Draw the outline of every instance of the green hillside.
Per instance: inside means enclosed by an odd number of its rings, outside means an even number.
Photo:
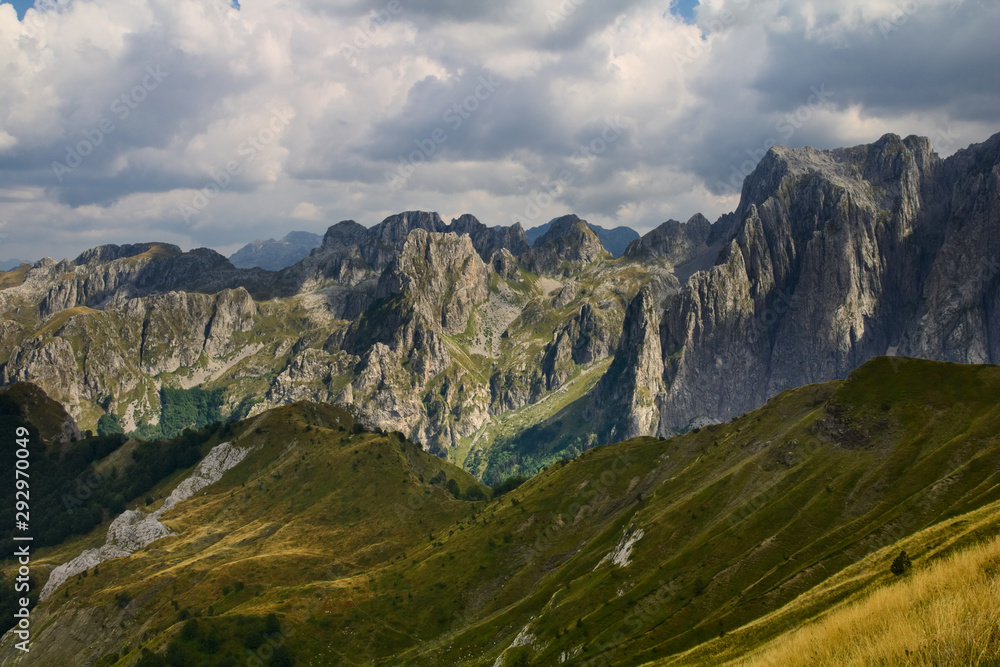
[[[697,665],[742,657],[837,604],[855,601],[890,582],[889,565],[901,547],[913,555],[914,569],[999,533],[990,506],[1000,498],[1000,368],[881,358],[867,363],[847,380],[789,390],[744,417],[664,441],[646,437],[588,450],[571,461],[559,461],[514,490],[491,501],[476,500],[488,491],[465,472],[394,435],[363,432],[345,410],[298,403],[231,426],[212,437],[255,449],[238,467],[163,518],[176,535],[69,582],[35,610],[38,648],[31,664],[235,664],[242,664],[265,645],[272,664],[640,664],[665,661]],[[48,550],[39,567],[69,560],[86,540]],[[154,508],[183,475],[156,488]],[[5,660],[16,660],[5,641],[0,650]]]

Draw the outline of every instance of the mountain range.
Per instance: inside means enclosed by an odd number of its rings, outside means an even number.
[[[164,418],[192,400],[226,418],[241,418],[301,400],[355,406],[364,424],[398,432],[491,483],[514,473],[528,474],[595,445],[642,435],[663,437],[744,414],[786,389],[845,377],[869,358],[888,354],[967,363],[996,363],[1000,356],[999,134],[942,160],[924,138],[887,135],[874,144],[828,151],[774,147],[746,179],[737,210],[712,222],[697,214],[685,223],[666,221],[613,257],[587,222],[571,214],[553,221],[532,244],[521,226],[488,227],[469,214],[446,223],[434,212],[401,212],[370,228],[349,220],[333,225],[310,255],[279,271],[240,269],[212,250],[151,243],[93,248],[73,260],[43,260],[0,275],[0,382],[31,381],[62,404],[85,431],[114,423],[148,437],[171,435],[181,426]]]
[[[190,250],[159,242],[99,246],[71,260],[44,259],[0,275],[0,441],[10,461],[20,446],[8,434],[27,433],[33,534],[30,585],[32,651],[23,654],[12,631],[0,640],[2,664],[120,666],[349,664],[421,665],[990,664],[999,654],[1000,370],[1000,135],[941,159],[924,138],[886,135],[873,144],[834,150],[772,148],[745,181],[737,210],[712,222],[697,213],[685,222],[670,220],[612,253],[594,226],[571,214],[529,234],[519,225],[490,228],[469,214],[446,222],[433,212],[400,212],[369,228],[349,219],[332,226],[308,254],[282,269],[241,268],[210,248]],[[13,592],[18,563],[0,565],[0,630],[9,630],[22,603]],[[16,490],[2,488],[0,549],[14,553]]]
[[[256,240],[246,245],[228,258],[234,267],[247,269],[256,268],[278,271],[293,265],[305,258],[316,248],[322,245],[323,237],[309,232],[292,231],[280,239]],[[588,225],[601,241],[603,246],[615,257],[620,257],[632,241],[640,238],[639,234],[630,228],[622,226],[609,230],[596,225]],[[552,222],[525,230],[526,241],[531,245],[550,228]],[[13,260],[5,263],[0,262],[0,270],[9,270],[17,267],[21,262]]]

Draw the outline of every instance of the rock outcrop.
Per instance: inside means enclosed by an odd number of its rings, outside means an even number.
[[[576,265],[591,263],[608,254],[600,240],[587,223],[575,215],[567,215],[551,222],[547,231],[535,241],[531,249],[523,255],[523,262],[535,273],[547,275],[568,275]]]
[[[227,442],[215,446],[197,466],[193,472],[173,490],[160,508],[150,514],[137,510],[127,510],[114,519],[109,527],[105,544],[98,548],[87,550],[71,560],[54,568],[40,594],[39,598],[42,602],[71,577],[90,569],[108,560],[125,557],[173,533],[160,520],[164,514],[199,491],[221,479],[225,472],[237,466],[252,449],[237,447]]]
[[[643,262],[663,260],[672,266],[682,266],[693,261],[706,250],[712,229],[711,223],[701,214],[697,214],[685,223],[681,223],[675,220],[668,220],[639,239],[630,243],[623,256],[628,259]]]
[[[1000,360],[1000,329],[996,328],[1000,247],[1000,135],[942,161],[924,138],[887,135],[873,145],[829,151],[775,147],[744,182],[741,203],[734,216],[717,224],[734,225],[712,268],[692,275],[679,293],[668,298],[657,316],[661,352],[658,366],[645,356],[634,360],[630,349],[644,339],[651,321],[647,297],[640,294],[630,308],[613,369],[594,393],[592,406],[616,425],[615,437],[642,432],[668,434],[702,421],[723,420],[763,404],[770,397],[787,388],[841,378],[875,355],[896,353],[949,361],[996,363]],[[646,243],[633,244],[632,252],[639,252]]]
[[[629,227],[621,226],[610,229],[588,223],[589,227],[597,236],[605,249],[615,257],[620,257],[631,243],[639,238],[639,234]],[[552,222],[529,229],[524,233],[529,244],[533,244],[550,229]]]

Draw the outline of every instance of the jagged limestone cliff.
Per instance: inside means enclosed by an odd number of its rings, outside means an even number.
[[[636,405],[633,396],[648,396],[657,407],[646,432],[666,434],[703,422],[727,419],[760,405],[783,389],[843,377],[871,357],[887,353],[973,363],[1000,363],[1000,330],[996,326],[1000,273],[1000,135],[942,161],[924,138],[887,135],[873,145],[829,151],[775,147],[744,182],[741,203],[734,216],[715,224],[729,227],[713,267],[690,277],[682,290],[658,304],[659,364],[615,364],[593,395],[593,414],[611,424],[610,437],[635,434],[634,425],[648,423],[648,404]],[[650,309],[632,304],[617,355],[622,358],[647,340]],[[634,257],[647,241],[630,247]]]
[[[527,268],[531,251],[520,226],[488,228],[468,214],[446,225],[436,213],[405,212],[368,229],[350,220],[333,225],[312,255],[283,271],[238,270],[210,251],[184,252],[164,243],[101,247],[59,264],[48,259],[6,277],[0,300],[8,318],[3,325],[3,381],[33,380],[64,404],[86,428],[93,428],[101,415],[114,412],[127,430],[159,421],[161,389],[201,387],[225,391],[224,414],[251,414],[299,400],[357,404],[370,424],[402,432],[440,453],[467,446],[491,416],[525,406],[562,387],[584,367],[608,357],[616,346],[626,300],[651,277],[610,262],[584,221],[575,218],[549,232],[546,247],[530,256],[575,264],[575,276],[538,277]]]
[[[127,429],[160,419],[160,389],[200,387],[223,390],[225,415],[254,413],[297,400],[355,404],[372,425],[402,432],[430,449],[470,463],[500,435],[514,443],[521,433],[565,409],[564,392],[586,404],[586,426],[602,441],[646,433],[665,434],[741,414],[786,388],[841,377],[874,355],[899,354],[954,361],[996,363],[1000,356],[999,136],[942,160],[924,138],[888,135],[872,145],[828,151],[774,147],[746,180],[738,209],[711,224],[698,214],[684,224],[668,220],[612,259],[588,223],[571,214],[553,221],[530,248],[522,226],[488,228],[469,214],[446,223],[436,213],[405,211],[369,228],[350,220],[333,225],[310,256],[279,272],[237,269],[218,253],[154,243],[95,248],[72,261],[45,260],[3,274],[0,283],[0,381],[32,380],[63,404],[86,430],[105,413],[116,413]],[[607,376],[591,390],[590,372],[608,366]],[[589,397],[578,397],[584,374]]]

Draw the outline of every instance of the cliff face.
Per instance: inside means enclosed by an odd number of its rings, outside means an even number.
[[[387,299],[399,294],[407,294],[412,301],[415,312],[433,327],[443,333],[456,334],[465,330],[473,308],[487,298],[488,286],[488,271],[468,235],[460,236],[453,233],[438,235],[419,229],[408,235],[401,251],[380,277],[375,299]]]
[[[608,376],[595,393],[592,406],[615,423],[614,438],[646,418],[646,408],[634,408],[627,396],[648,392],[659,408],[649,431],[666,434],[699,422],[726,419],[760,405],[783,389],[843,377],[873,356],[894,353],[950,361],[997,364],[1000,333],[996,328],[1000,241],[1000,136],[941,161],[924,138],[887,135],[873,145],[829,151],[773,148],[745,182],[734,228],[712,268],[693,275],[680,291],[663,302],[658,326],[662,360],[655,369],[641,363],[631,375]],[[646,309],[630,307],[617,357],[645,341]],[[649,245],[645,239],[630,248],[634,256]]]
[[[515,442],[519,433],[567,406],[558,396],[582,397],[592,429],[608,440],[646,433],[665,434],[744,413],[786,388],[844,377],[870,357],[889,353],[976,364],[1000,361],[1000,135],[942,161],[924,138],[888,135],[872,145],[829,151],[774,148],[746,180],[738,209],[711,224],[698,214],[685,223],[666,221],[613,259],[587,222],[571,215],[553,221],[531,248],[521,226],[489,228],[468,214],[446,223],[435,213],[412,211],[388,217],[370,229],[350,220],[329,227],[321,246],[295,265],[277,272],[237,269],[214,251],[154,243],[94,248],[72,261],[43,260],[0,275],[0,382],[36,382],[86,429],[113,411],[127,429],[159,420],[162,387],[223,389],[226,413],[246,414],[302,399],[360,405],[369,424],[399,431],[438,452],[487,450],[496,436]]]
[[[705,250],[712,228],[711,224],[702,214],[696,214],[686,223],[681,223],[675,220],[668,220],[639,239],[631,242],[623,253],[626,258],[638,261],[649,261],[662,260],[673,266],[682,266],[695,260]]]
[[[138,416],[144,416],[155,423],[158,404],[156,391],[171,374],[177,386],[194,386],[209,378],[214,367],[220,367],[219,360],[236,357],[244,351],[240,336],[249,332],[259,319],[258,307],[246,290],[239,288],[212,295],[178,292],[134,298],[120,294],[107,302],[104,309],[74,308],[62,311],[40,330],[13,345],[0,374],[3,384],[25,381],[36,383],[49,395],[63,403],[74,417],[92,422],[105,408],[127,418],[126,425],[134,428]]]

